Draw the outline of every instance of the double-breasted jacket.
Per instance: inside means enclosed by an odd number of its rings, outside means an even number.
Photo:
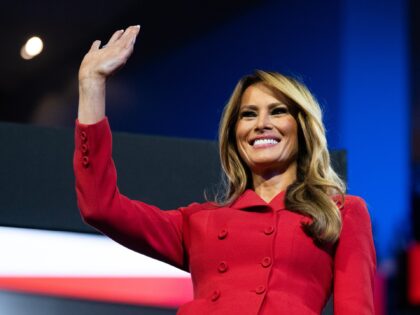
[[[319,315],[332,293],[335,315],[374,315],[373,296],[373,285],[376,261],[370,218],[365,201],[360,197],[347,195],[341,211],[343,223],[339,241],[333,245],[317,245],[304,232],[300,224],[310,219],[300,214],[286,209],[284,201],[285,192],[281,192],[268,204],[252,190],[248,190],[229,206],[217,207],[210,203],[194,203],[188,206],[166,211],[140,201],[130,199],[120,193],[117,184],[117,176],[112,156],[112,136],[107,117],[94,124],[85,125],[76,120],[74,163],[78,204],[83,220],[116,241],[133,250],[168,263],[191,273],[194,291],[194,300],[180,307],[178,315],[223,315],[227,314],[256,315],[292,314],[307,315]]]

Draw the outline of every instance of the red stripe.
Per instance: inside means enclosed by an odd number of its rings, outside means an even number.
[[[378,271],[377,270],[374,280],[374,299],[375,311],[375,315],[384,315],[387,313],[386,308],[387,295],[386,294],[386,278]]]
[[[151,306],[162,307],[178,307],[181,305],[193,299],[193,293],[191,279],[187,278],[145,278],[123,277],[0,277],[0,289],[54,296],[67,297],[99,301]],[[410,251],[411,263],[411,272],[410,299],[413,304],[420,302],[420,272],[419,268],[413,268],[420,265],[420,245],[415,250]],[[375,278],[375,303],[377,314],[384,314],[385,296],[385,279],[378,273]]]
[[[193,295],[191,279],[187,278],[144,278],[122,277],[0,277],[0,289],[23,292],[55,296],[76,298],[92,300],[140,305],[145,305],[161,307],[177,307],[186,302],[192,300]]]
[[[411,246],[408,250],[408,299],[410,303],[416,305],[420,305],[420,243],[417,242]]]

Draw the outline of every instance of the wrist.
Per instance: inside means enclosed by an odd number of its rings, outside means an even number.
[[[80,96],[84,96],[101,95],[105,93],[106,83],[106,82],[105,78],[95,77],[84,77],[86,78],[79,79],[79,92]]]
[[[106,81],[106,78],[100,75],[95,75],[91,74],[87,75],[83,75],[79,74],[78,83],[79,81],[79,87],[89,86],[87,87],[100,86],[105,85]]]

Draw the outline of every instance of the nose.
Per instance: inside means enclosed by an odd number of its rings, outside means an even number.
[[[272,127],[270,115],[267,113],[261,113],[257,118],[255,127],[256,131],[261,131],[265,129],[271,129]]]

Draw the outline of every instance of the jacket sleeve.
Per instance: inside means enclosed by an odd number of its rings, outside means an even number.
[[[133,250],[175,266],[187,271],[187,264],[185,260],[182,237],[182,214],[180,209],[164,211],[156,207],[135,200],[131,200],[119,192],[117,185],[117,176],[112,154],[112,136],[107,116],[95,124],[83,124],[76,120],[75,135],[75,149],[73,159],[73,165],[76,182],[77,203],[84,221],[119,243]]]
[[[374,278],[376,270],[376,256],[372,233],[371,222],[365,201],[361,198],[356,196],[351,196],[346,198],[345,204],[343,212],[342,229],[336,248],[334,264],[334,290],[333,294],[334,298],[334,315],[370,315],[374,314],[374,299],[373,295],[374,287]]]

